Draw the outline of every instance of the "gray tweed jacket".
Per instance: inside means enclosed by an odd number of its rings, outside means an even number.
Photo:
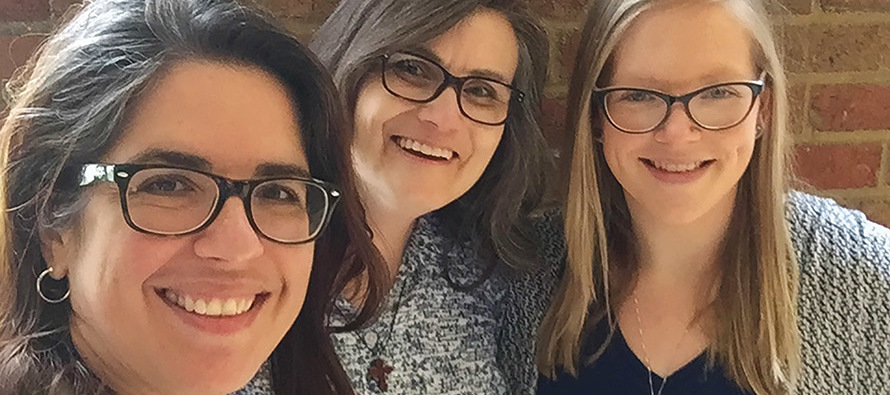
[[[791,192],[787,200],[786,215],[800,267],[799,327],[802,338],[803,371],[798,394],[832,394],[890,395],[890,230],[867,220],[862,213],[838,206],[834,201],[798,192]],[[514,384],[511,394],[534,394],[537,372],[534,365],[535,332],[545,313],[564,261],[564,249],[557,219],[552,219],[550,224],[543,222],[541,238],[554,240],[542,245],[541,255],[550,265],[526,276],[525,281],[515,282],[509,293],[505,319],[512,323],[504,334],[503,342],[513,345],[501,347],[505,354],[507,382]]]

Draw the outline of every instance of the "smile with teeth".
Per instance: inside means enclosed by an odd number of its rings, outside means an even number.
[[[647,164],[659,170],[675,173],[689,172],[700,168],[712,162],[711,160],[683,163],[671,163],[648,159],[643,159]]]
[[[433,147],[405,137],[396,137],[394,140],[401,148],[433,159],[444,160],[450,160],[455,156],[455,152],[444,148]]]
[[[257,295],[253,295],[245,298],[229,298],[225,299],[215,298],[208,300],[192,297],[188,295],[179,295],[171,290],[167,289],[162,293],[165,299],[189,312],[200,315],[217,317],[220,316],[233,316],[242,314],[248,311],[253,305]]]

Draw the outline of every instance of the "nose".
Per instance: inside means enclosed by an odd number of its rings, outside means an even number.
[[[243,202],[236,198],[230,198],[223,206],[219,214],[210,225],[199,233],[194,245],[195,252],[199,257],[234,263],[242,263],[261,256],[264,251],[260,236],[253,228],[249,222]]]
[[[672,144],[697,141],[701,139],[702,131],[696,123],[689,117],[683,104],[675,101],[669,109],[668,116],[664,123],[654,130],[653,133],[656,141],[665,144]]]
[[[458,103],[458,98],[456,88],[452,87],[448,87],[436,98],[430,102],[422,105],[419,111],[418,116],[422,121],[429,122],[437,126],[440,131],[450,131],[458,129],[463,121],[464,117],[461,112]]]

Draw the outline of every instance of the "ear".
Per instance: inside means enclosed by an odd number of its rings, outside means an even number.
[[[59,280],[67,276],[74,249],[74,244],[71,230],[62,231],[62,232],[53,229],[45,228],[38,231],[41,247],[41,252],[48,267],[54,269],[50,275],[54,279]]]

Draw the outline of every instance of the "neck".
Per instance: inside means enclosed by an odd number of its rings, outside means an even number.
[[[393,279],[397,275],[402,259],[403,252],[414,223],[420,215],[410,214],[391,205],[383,204],[375,199],[365,199],[367,221],[373,232],[372,241],[383,257]]]
[[[711,210],[690,223],[677,224],[660,221],[658,215],[650,215],[642,210],[635,210],[631,207],[634,231],[639,239],[637,252],[641,269],[639,280],[649,288],[669,287],[674,290],[681,286],[686,289],[709,293],[719,273],[719,256],[722,244],[728,229],[735,200],[733,194],[722,200]]]

